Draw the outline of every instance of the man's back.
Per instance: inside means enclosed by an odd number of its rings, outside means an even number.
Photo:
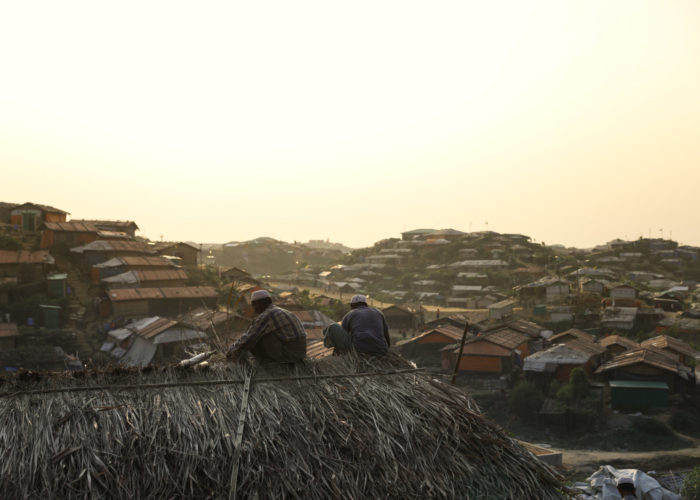
[[[342,319],[342,326],[351,334],[353,345],[356,351],[363,353],[382,354],[386,354],[389,346],[388,326],[383,315],[379,310],[366,306],[354,308]]]

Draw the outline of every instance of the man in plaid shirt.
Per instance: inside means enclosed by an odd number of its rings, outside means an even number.
[[[306,354],[306,333],[298,318],[288,311],[279,307],[272,305],[272,298],[266,290],[256,290],[251,297],[251,302],[257,316],[248,329],[233,345],[227,354],[227,358],[235,360],[241,357],[245,351],[249,351],[258,359],[263,362],[294,362],[303,360]]]

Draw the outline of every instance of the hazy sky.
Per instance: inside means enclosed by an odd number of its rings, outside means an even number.
[[[383,2],[379,1],[103,2],[2,2],[0,9],[0,201],[47,203],[71,212],[73,218],[114,218],[135,220],[148,238],[213,242],[240,240],[265,235],[289,241],[326,238],[359,247],[416,227],[471,229],[524,233],[547,243],[588,246],[618,237],[661,236],[700,246],[700,229],[697,198],[700,181],[700,1],[573,1]]]

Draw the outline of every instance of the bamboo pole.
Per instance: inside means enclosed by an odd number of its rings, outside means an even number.
[[[453,374],[451,378],[451,385],[455,385],[456,379],[460,364],[463,353],[464,346],[468,332],[469,321],[467,321],[465,325],[463,334],[458,355]]]

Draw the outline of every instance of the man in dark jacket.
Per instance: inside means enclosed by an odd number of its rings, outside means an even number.
[[[366,297],[363,295],[356,295],[352,297],[350,304],[352,310],[343,317],[341,325],[344,329],[350,333],[353,345],[356,351],[362,353],[386,355],[390,344],[389,329],[383,314],[377,309],[368,306]]]

